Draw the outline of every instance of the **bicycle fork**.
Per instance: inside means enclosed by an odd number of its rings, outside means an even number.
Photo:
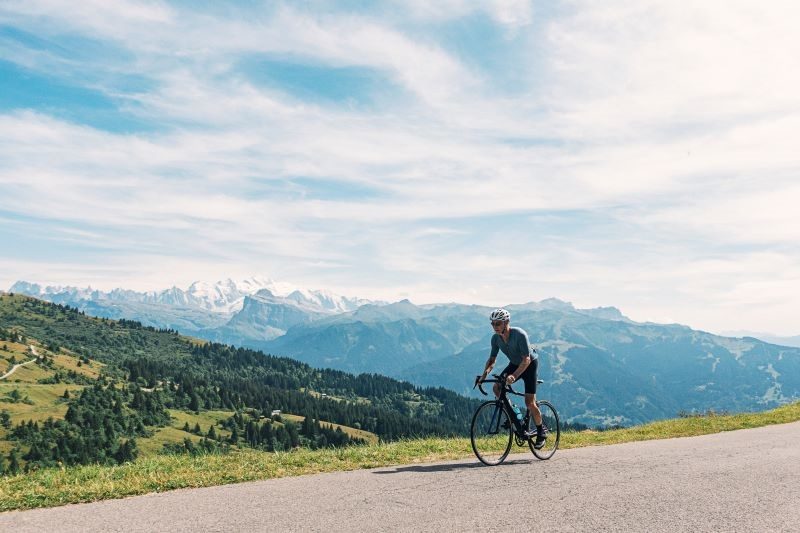
[[[500,414],[502,410],[502,405],[496,405],[488,429],[487,434],[494,435],[499,434],[500,428]]]

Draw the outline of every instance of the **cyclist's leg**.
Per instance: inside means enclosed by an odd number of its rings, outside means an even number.
[[[532,415],[537,428],[542,425],[542,417],[538,406],[536,403],[536,394],[538,370],[538,359],[534,359],[520,377],[524,380],[525,388],[525,402],[528,409]]]
[[[526,405],[533,418],[535,423],[537,427],[542,425],[542,417],[541,412],[536,402],[536,394],[531,394],[525,393],[525,399]]]

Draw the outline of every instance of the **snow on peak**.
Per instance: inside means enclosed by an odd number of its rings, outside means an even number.
[[[299,288],[289,283],[275,281],[266,277],[255,276],[239,280],[227,279],[215,282],[195,281],[185,290],[174,286],[161,291],[141,292],[119,288],[106,292],[88,288],[53,286],[44,287],[39,284],[19,281],[12,286],[10,292],[16,292],[59,302],[75,302],[83,300],[104,300],[125,301],[199,308],[212,312],[233,313],[242,309],[245,297],[255,295],[261,291],[268,291],[269,295],[276,298],[290,300],[300,305],[318,309],[324,312],[343,312],[352,310],[369,301],[357,298],[350,298],[337,295],[325,290],[311,290]]]

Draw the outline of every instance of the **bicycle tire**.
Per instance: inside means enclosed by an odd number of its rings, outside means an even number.
[[[553,405],[547,401],[536,401],[543,418],[543,424],[547,437],[544,446],[540,449],[536,449],[534,446],[535,437],[530,438],[528,442],[531,451],[539,460],[548,460],[554,455],[558,448],[560,440],[560,423],[557,411]]]
[[[485,402],[478,407],[473,416],[470,429],[470,437],[473,451],[478,459],[483,463],[489,466],[498,465],[504,461],[510,452],[512,443],[513,425],[509,416],[500,401],[496,400]]]

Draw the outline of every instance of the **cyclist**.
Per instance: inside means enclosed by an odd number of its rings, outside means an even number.
[[[534,445],[535,449],[541,449],[546,441],[546,436],[543,429],[541,413],[536,403],[537,372],[538,366],[538,354],[530,345],[527,334],[523,329],[509,326],[510,320],[510,313],[506,310],[501,308],[493,311],[490,316],[490,321],[495,333],[491,340],[491,351],[484,371],[478,380],[483,381],[492,369],[495,363],[498,351],[502,351],[508,358],[510,362],[500,375],[509,386],[522,377],[525,387],[525,402],[529,411],[533,416],[537,429],[527,431],[525,436],[532,437],[535,433],[536,437]],[[495,383],[493,387],[495,396],[499,398],[500,390],[500,383]]]

